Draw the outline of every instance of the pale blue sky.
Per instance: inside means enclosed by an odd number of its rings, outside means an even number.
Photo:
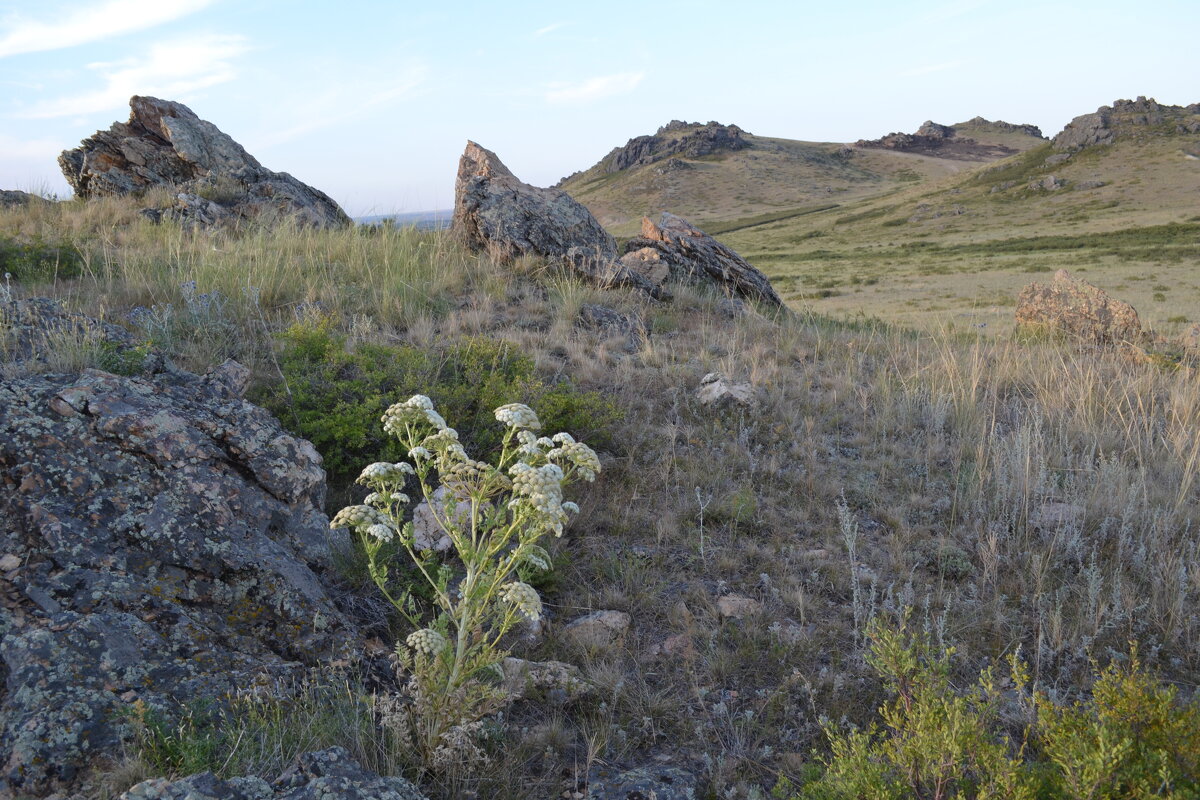
[[[541,186],[593,163],[615,146],[673,119],[732,122],[755,134],[819,141],[849,141],[917,127],[925,118],[951,124],[977,115],[1039,125],[1051,136],[1073,117],[1119,98],[1143,94],[1174,105],[1200,101],[1195,35],[1200,28],[1200,2],[1193,0],[1038,2],[1011,0],[804,2],[525,2],[399,2],[271,0],[0,0],[0,187],[68,191],[55,162],[56,153],[128,114],[127,99],[137,92],[181,101],[231,135],[272,170],[287,171],[331,194],[353,215],[450,207],[457,159],[468,137],[497,152],[520,178]]]

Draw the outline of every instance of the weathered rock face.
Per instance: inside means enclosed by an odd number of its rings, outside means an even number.
[[[405,779],[397,777],[382,777],[363,769],[341,746],[303,755],[271,785],[258,777],[246,777],[223,780],[208,772],[173,781],[160,778],[144,781],[121,795],[118,800],[328,800],[427,800],[418,788]]]
[[[1058,270],[1049,284],[1031,283],[1021,291],[1015,313],[1017,325],[1035,325],[1061,331],[1084,340],[1105,345],[1140,343],[1145,337],[1137,312],[1130,304],[1113,298],[1097,287],[1073,277],[1065,270]]]
[[[1052,141],[1055,150],[1074,151],[1093,146],[1110,144],[1121,138],[1200,133],[1200,104],[1181,106],[1161,105],[1152,98],[1139,97],[1135,100],[1117,100],[1110,106],[1102,106],[1096,112],[1075,117]]]
[[[247,377],[244,368],[229,362],[203,377],[166,367],[138,378],[92,370],[77,374],[25,374],[0,384],[0,562],[0,793],[39,795],[77,783],[92,757],[117,752],[128,733],[121,711],[137,700],[162,711],[190,698],[220,698],[239,687],[358,651],[356,626],[339,611],[317,575],[328,563],[330,534],[323,510],[324,474],[312,445],[288,435],[270,415],[240,398]]]
[[[330,197],[287,174],[267,170],[237,142],[182,104],[150,97],[133,96],[130,119],[85,139],[79,148],[62,152],[58,160],[66,179],[78,195],[83,198],[137,193],[158,185],[178,189],[181,202],[162,214],[205,223],[187,212],[196,203],[182,195],[191,195],[214,203],[237,219],[269,220],[289,215],[306,224],[322,227],[348,226],[350,219]]]
[[[484,251],[499,262],[507,262],[523,256],[540,256],[559,262],[591,282],[604,286],[623,286],[640,290],[660,300],[665,293],[640,275],[625,268],[616,261],[617,250],[615,241],[586,208],[560,189],[534,187],[521,181],[490,151],[469,141],[459,164],[452,228],[470,247]]]
[[[677,156],[688,158],[697,158],[721,151],[735,151],[749,148],[752,144],[743,137],[746,132],[736,125],[723,125],[714,121],[703,124],[673,120],[654,134],[632,138],[622,147],[615,148],[601,161],[604,173],[613,173],[631,168],[650,164]],[[686,162],[679,162],[670,169],[686,168]]]
[[[534,187],[519,180],[494,153],[469,141],[459,164],[452,228],[473,247],[484,250],[499,261],[509,261],[525,255],[564,258],[572,248],[579,248],[600,259],[615,260],[617,247],[614,240],[586,208],[560,189]]]
[[[733,251],[681,218],[664,212],[659,225],[643,217],[641,233],[627,242],[622,263],[633,256],[643,264],[657,262],[666,266],[670,278],[678,281],[714,285],[727,294],[736,295],[782,307],[782,301],[772,287],[768,278]],[[647,249],[657,252],[659,259],[653,259],[646,253]]]

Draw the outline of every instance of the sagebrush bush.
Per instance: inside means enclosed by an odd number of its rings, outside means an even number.
[[[377,422],[394,397],[422,391],[457,424],[462,443],[485,457],[495,452],[503,437],[492,417],[492,409],[520,398],[528,403],[550,429],[565,430],[601,446],[610,444],[606,434],[622,415],[619,406],[600,393],[580,391],[569,381],[550,382],[539,376],[534,360],[509,343],[479,337],[465,338],[440,348],[362,343],[352,347],[325,322],[295,324],[284,335],[279,361],[284,381],[261,400],[292,431],[312,442],[323,457],[331,486],[335,492],[350,485],[364,461],[375,458],[395,460],[405,454],[395,439],[384,435]]]

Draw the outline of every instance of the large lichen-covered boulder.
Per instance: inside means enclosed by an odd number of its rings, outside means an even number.
[[[634,288],[662,300],[666,294],[639,275],[618,264],[616,242],[587,209],[561,189],[534,187],[519,180],[492,152],[469,140],[460,161],[456,182],[452,230],[471,248],[483,251],[500,263],[507,263],[524,256],[537,256],[561,264],[590,282],[601,286]]]
[[[134,95],[130,101],[131,113],[128,122],[118,122],[84,140],[78,148],[62,152],[58,161],[66,179],[78,196],[85,198],[140,193],[157,186],[169,187],[177,194],[175,204],[159,211],[161,215],[209,225],[211,221],[194,216],[198,198],[211,202],[228,212],[229,219],[270,221],[291,217],[305,224],[321,227],[340,227],[350,224],[350,219],[331,197],[287,174],[266,169],[236,141],[181,103]]]
[[[1065,270],[1058,270],[1049,284],[1034,282],[1026,286],[1019,294],[1015,317],[1017,325],[1038,327],[1060,332],[1092,343],[1104,345],[1137,344],[1147,338],[1137,312],[1129,303],[1113,298],[1101,289],[1085,281],[1073,277]]]
[[[627,241],[622,261],[628,268],[646,271],[665,265],[667,275],[675,281],[714,286],[728,295],[737,295],[775,306],[783,305],[768,278],[734,251],[680,217],[664,212],[658,225],[644,216],[640,235]]]
[[[418,788],[401,777],[383,777],[364,769],[341,746],[328,749],[303,755],[272,784],[253,776],[223,780],[208,772],[172,781],[160,778],[143,781],[120,796],[119,800],[333,800],[427,800]]]
[[[322,508],[325,486],[320,458],[311,445],[286,433],[268,413],[241,398],[248,371],[231,361],[201,377],[160,362],[159,371],[132,377],[91,370],[73,374],[19,373],[0,384],[0,732],[0,796],[39,796],[78,785],[94,757],[117,754],[130,735],[128,711],[135,705],[168,713],[190,699],[216,700],[261,681],[277,679],[358,652],[361,636],[327,591],[321,576],[330,563],[331,534]]]

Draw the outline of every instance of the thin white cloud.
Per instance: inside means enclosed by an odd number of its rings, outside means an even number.
[[[255,146],[262,147],[277,145],[299,138],[311,132],[366,117],[373,113],[413,94],[427,79],[430,70],[423,64],[414,64],[382,81],[360,81],[349,84],[340,81],[322,92],[314,93],[311,87],[306,87],[303,103],[293,104],[292,108],[301,108],[304,116],[293,125],[279,128],[255,138]],[[359,74],[386,73],[394,72],[394,68],[382,69],[364,70]]]
[[[563,22],[556,22],[538,29],[532,34],[536,37],[541,37],[561,28],[569,23]]]
[[[916,77],[935,73],[955,68],[961,65],[962,61],[954,61],[937,64],[918,66],[898,73],[898,77]]]
[[[238,36],[205,35],[197,37],[154,44],[144,57],[127,59],[118,62],[89,64],[87,68],[101,75],[104,85],[96,90],[82,94],[45,100],[14,115],[23,118],[39,119],[88,114],[122,108],[134,94],[153,95],[174,99],[186,93],[232,80],[238,74],[230,60],[248,50],[245,38]]]
[[[588,102],[606,97],[628,93],[635,89],[645,76],[645,72],[637,72],[595,77],[578,83],[562,83],[552,84],[545,94],[546,101],[555,104]]]
[[[130,32],[148,29],[196,12],[211,4],[214,0],[110,0],[100,3],[81,3],[77,9],[70,11],[51,21],[43,21],[11,14],[0,22],[0,58],[19,54],[68,48]]]

